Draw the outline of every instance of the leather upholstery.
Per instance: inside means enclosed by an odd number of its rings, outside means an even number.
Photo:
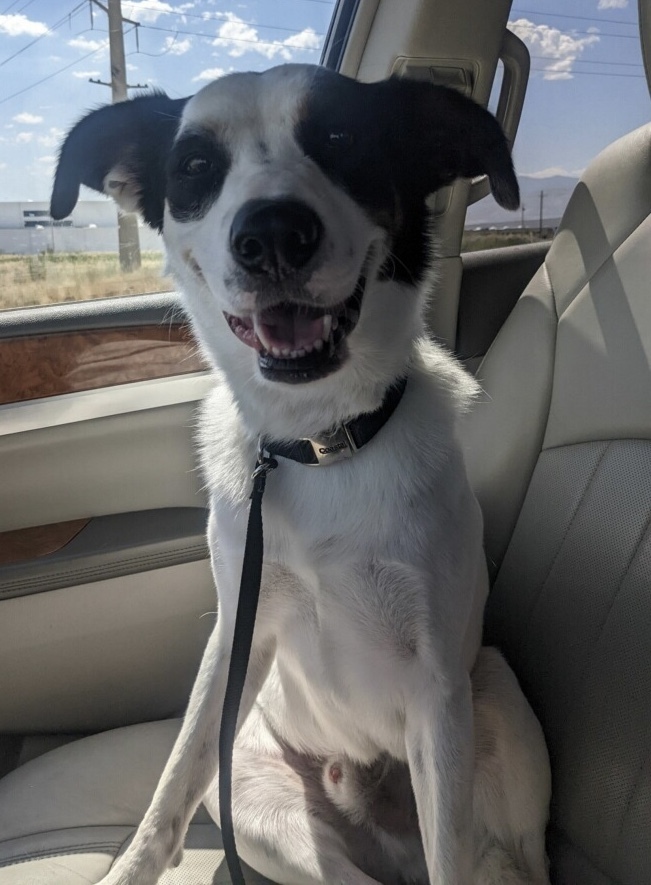
[[[564,885],[644,885],[651,872],[651,623],[651,303],[651,126],[645,126],[615,143],[600,155],[577,186],[545,262],[523,295],[478,373],[486,399],[470,416],[464,429],[470,470],[485,513],[487,553],[496,577],[487,610],[487,640],[503,647],[543,725],[552,760],[553,798],[550,846],[555,882]]]
[[[651,601],[649,586],[651,571],[651,438],[596,441],[546,449],[539,458],[516,529],[494,587],[487,612],[488,639],[501,645],[542,723],[550,752],[554,780],[551,851],[558,881],[572,885],[591,885],[603,874],[607,883],[648,884],[651,867]],[[578,857],[586,867],[582,876],[573,871]]]
[[[125,849],[148,805],[179,728],[178,719],[121,728],[74,742],[28,762],[0,781],[0,885],[65,885],[98,882],[108,871],[115,857]],[[161,885],[225,885],[230,882],[224,861],[219,832],[201,806],[190,828],[182,864],[161,877]],[[247,883],[262,885],[268,881],[252,871],[247,871]]]

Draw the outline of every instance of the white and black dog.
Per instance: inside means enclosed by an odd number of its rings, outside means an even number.
[[[240,857],[272,880],[293,885],[432,883],[439,885],[542,885],[548,881],[544,845],[550,786],[545,741],[512,673],[497,652],[480,649],[487,581],[482,542],[482,516],[467,479],[455,422],[475,394],[475,384],[446,352],[427,337],[422,314],[433,280],[427,197],[456,178],[488,174],[497,202],[512,209],[518,205],[518,189],[506,140],[493,116],[451,89],[396,78],[365,85],[319,67],[287,65],[260,74],[236,73],[210,84],[188,101],[146,96],[91,112],[75,126],[62,146],[52,199],[54,219],[73,210],[81,183],[108,194],[163,233],[169,265],[182,291],[195,334],[215,373],[215,386],[203,408],[200,433],[203,468],[210,497],[209,539],[218,597],[218,621],[207,646],[179,737],[135,840],[103,881],[107,885],[151,885],[180,857],[187,825],[201,800],[218,821],[216,779],[218,734],[234,627],[253,467],[260,438],[278,457],[264,500],[265,560],[261,595],[234,756],[233,815]]]

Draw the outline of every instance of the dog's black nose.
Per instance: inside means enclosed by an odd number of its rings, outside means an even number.
[[[251,200],[243,205],[234,218],[230,233],[230,248],[235,259],[242,268],[250,273],[265,274],[278,278],[285,276],[303,267],[317,251],[323,234],[323,225],[316,213],[306,205],[298,201],[280,200]]]

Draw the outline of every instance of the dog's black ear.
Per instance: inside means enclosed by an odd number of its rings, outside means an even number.
[[[393,77],[385,83],[392,93],[390,105],[397,109],[397,125],[394,130],[398,143],[393,145],[401,152],[401,165],[410,167],[408,173],[410,184],[426,193],[430,193],[457,178],[470,178],[484,174],[488,176],[495,199],[504,208],[513,210],[519,207],[519,188],[512,162],[508,143],[496,118],[475,102],[452,89],[425,82]]]
[[[81,184],[111,196],[125,212],[138,212],[147,224],[161,232],[163,221],[166,161],[176,133],[182,111],[187,99],[173,100],[159,93],[103,107],[86,115],[70,131],[60,150],[51,199],[50,214],[56,220],[64,218],[72,212],[78,200]]]

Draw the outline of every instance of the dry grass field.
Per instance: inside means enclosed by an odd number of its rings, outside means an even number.
[[[56,303],[168,291],[175,289],[172,279],[162,276],[163,254],[155,252],[142,252],[142,268],[127,275],[120,270],[118,256],[114,253],[85,253],[81,252],[26,255],[0,254],[0,309],[26,307]],[[461,251],[470,251],[535,242],[541,238],[536,231],[465,231]],[[544,231],[543,239],[550,239],[552,231]]]
[[[175,289],[171,279],[162,277],[163,257],[162,253],[146,252],[142,254],[142,267],[137,271],[127,274],[121,272],[117,253],[73,253],[25,255],[0,255],[0,309],[14,308],[82,300],[167,291]]]
[[[463,236],[461,251],[466,252],[533,243],[551,239],[553,235],[553,229],[543,229],[542,237],[537,230],[507,231],[482,230],[478,231],[466,230]]]

